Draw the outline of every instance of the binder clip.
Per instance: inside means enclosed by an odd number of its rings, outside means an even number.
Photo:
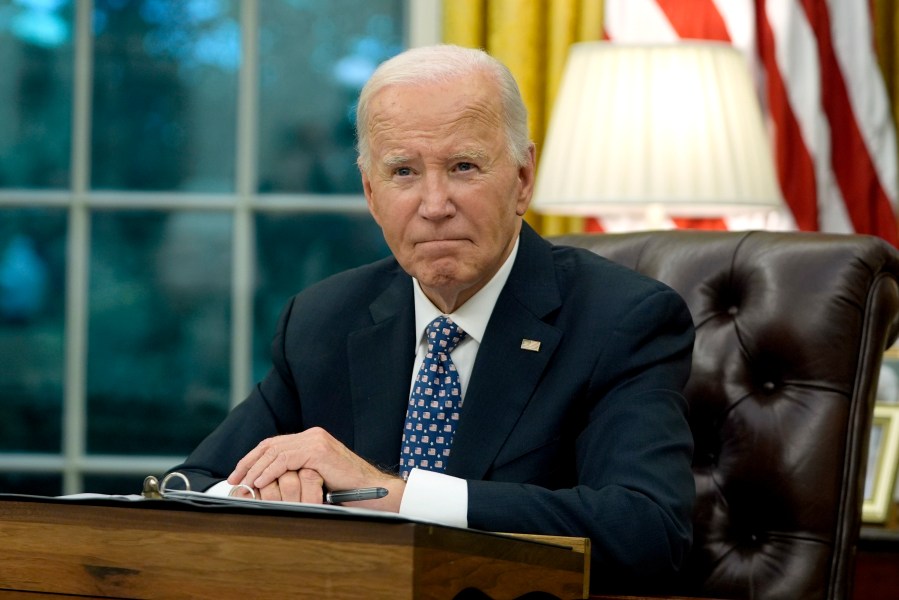
[[[167,485],[173,477],[179,478],[183,481],[185,490],[190,492],[190,483],[186,476],[178,472],[172,472],[165,476],[161,482],[154,476],[150,475],[145,478],[143,484],[142,496],[146,498],[155,499],[161,499],[165,497],[167,490]]]

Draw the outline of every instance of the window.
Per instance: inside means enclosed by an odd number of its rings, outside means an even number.
[[[268,369],[268,347],[280,310],[292,294],[332,273],[382,257],[388,249],[365,209],[355,164],[353,121],[355,96],[375,65],[410,43],[435,42],[436,4],[412,0],[264,0],[0,0],[0,492],[55,494],[83,491],[137,493],[144,474],[157,474],[181,460]]]

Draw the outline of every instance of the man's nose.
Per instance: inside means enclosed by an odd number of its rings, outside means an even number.
[[[419,209],[419,214],[422,218],[429,219],[438,219],[450,217],[455,213],[455,206],[451,196],[449,183],[445,175],[429,173],[423,180],[423,188],[421,194],[421,199]]]

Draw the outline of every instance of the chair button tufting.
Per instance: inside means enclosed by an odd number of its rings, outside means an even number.
[[[739,313],[739,308],[736,306],[730,306],[727,311],[727,313],[731,316],[735,316]]]

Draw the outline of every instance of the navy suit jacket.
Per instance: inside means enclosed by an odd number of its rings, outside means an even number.
[[[468,526],[482,530],[590,536],[595,589],[647,589],[647,583],[664,584],[681,567],[689,550],[694,484],[691,469],[692,441],[681,391],[689,375],[694,332],[690,315],[682,299],[668,287],[582,249],[552,246],[524,223],[517,258],[491,316],[472,372],[446,473],[468,480]],[[226,477],[240,459],[263,438],[320,426],[370,462],[396,472],[416,348],[412,280],[391,258],[329,277],[292,298],[282,314],[272,346],[273,368],[252,392],[177,470],[188,473],[196,490]],[[539,351],[522,350],[522,340],[538,340]]]

